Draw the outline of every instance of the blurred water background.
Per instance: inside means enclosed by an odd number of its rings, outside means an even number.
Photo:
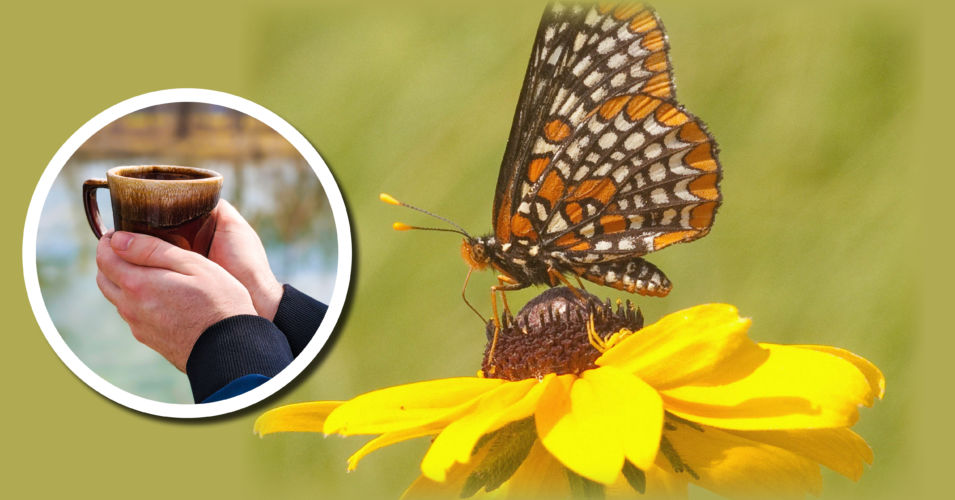
[[[173,403],[192,403],[192,396],[187,378],[158,354],[136,341],[112,304],[103,297],[96,284],[95,239],[84,215],[81,185],[86,178],[105,178],[106,170],[119,165],[169,164],[207,168],[221,173],[224,179],[221,197],[231,202],[261,236],[275,277],[327,303],[333,290],[337,261],[337,242],[333,218],[321,183],[295,148],[270,127],[241,112],[205,103],[176,103],[146,108],[116,120],[89,139],[67,163],[53,184],[42,211],[37,240],[37,266],[43,299],[53,321],[68,346],[89,368],[122,390],[157,401]],[[105,224],[112,228],[112,213],[108,190],[97,190],[97,200]]]

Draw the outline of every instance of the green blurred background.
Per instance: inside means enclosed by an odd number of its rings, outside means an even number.
[[[380,190],[446,216],[475,233],[489,232],[493,189],[542,3],[522,2],[376,4],[235,2],[205,7],[173,1],[140,13],[121,3],[61,7],[54,16],[40,7],[16,6],[0,23],[7,77],[5,138],[23,138],[11,144],[3,228],[14,235],[21,230],[32,188],[55,150],[87,119],[125,98],[161,88],[200,87],[235,93],[273,110],[302,132],[321,152],[344,192],[354,235],[355,265],[346,313],[314,367],[279,395],[238,414],[199,422],[180,422],[144,416],[115,405],[79,382],[51,351],[31,315],[21,281],[19,237],[4,244],[7,307],[16,311],[4,374],[8,394],[3,428],[14,432],[4,454],[17,460],[10,488],[42,495],[118,494],[155,497],[212,495],[251,498],[272,494],[288,498],[395,498],[414,479],[427,439],[386,448],[365,459],[357,471],[345,474],[345,458],[365,440],[284,434],[260,440],[250,433],[255,416],[280,404],[321,399],[344,399],[375,388],[420,380],[475,374],[484,343],[483,327],[459,299],[466,270],[453,235],[391,232],[390,222],[422,223],[424,217],[377,201]],[[858,484],[827,472],[824,498],[891,498],[914,492],[916,471],[931,467],[911,431],[925,425],[914,398],[925,393],[916,352],[922,324],[920,187],[931,180],[918,153],[922,91],[922,14],[891,4],[654,3],[669,32],[679,100],[707,123],[722,147],[724,202],[709,237],[649,257],[673,279],[674,290],[666,299],[635,298],[649,321],[686,306],[713,301],[730,302],[755,321],[750,335],[758,341],[831,344],[847,348],[877,363],[889,380],[886,400],[865,411],[857,428],[875,450],[876,461]],[[472,278],[470,298],[487,311],[491,272]],[[516,307],[540,291],[533,289],[508,296]],[[607,288],[589,287],[603,296],[628,298]]]

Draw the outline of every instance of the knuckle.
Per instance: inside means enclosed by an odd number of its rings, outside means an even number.
[[[134,295],[139,293],[143,287],[142,280],[139,279],[138,275],[131,273],[125,273],[121,278],[120,287],[126,292]]]
[[[120,303],[117,307],[118,314],[123,318],[123,320],[130,324],[134,324],[137,323],[138,318],[134,310],[124,303]],[[134,328],[134,334],[137,332]]]
[[[152,262],[155,257],[156,252],[158,247],[155,243],[151,243],[144,251],[144,261],[148,263],[148,262]]]
[[[106,264],[106,253],[102,249],[98,249],[95,260],[98,268],[102,269]]]

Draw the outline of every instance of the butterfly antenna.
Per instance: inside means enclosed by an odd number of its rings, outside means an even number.
[[[474,238],[460,226],[446,218],[412,205],[400,201],[388,194],[380,192],[379,199],[384,202],[392,205],[405,207],[425,214],[443,221],[453,226],[458,229],[434,228],[430,227],[410,226],[396,221],[393,225],[393,229],[400,231],[415,230],[424,230],[450,232],[461,234],[470,239]]]

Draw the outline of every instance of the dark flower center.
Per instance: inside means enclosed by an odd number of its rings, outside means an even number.
[[[481,369],[486,377],[510,380],[540,378],[549,373],[562,374],[577,374],[595,367],[594,362],[602,353],[591,344],[588,334],[588,323],[593,316],[595,331],[601,338],[625,328],[635,332],[643,326],[643,315],[628,300],[625,305],[618,302],[615,310],[609,300],[601,302],[597,297],[582,290],[559,287],[550,289],[528,302],[515,317],[506,314],[501,317],[501,329],[494,341],[495,325],[493,321],[488,323],[486,331],[488,338]]]

